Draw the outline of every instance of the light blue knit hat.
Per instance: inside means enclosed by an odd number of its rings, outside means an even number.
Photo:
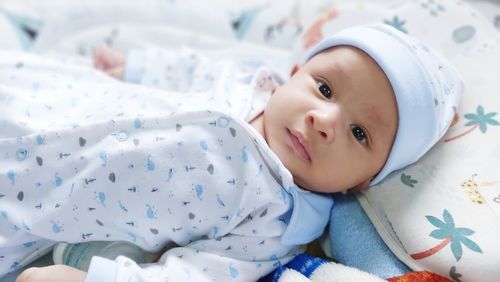
[[[347,28],[321,41],[309,51],[306,58],[308,60],[321,51],[335,46],[344,45],[352,46],[361,49],[375,61],[385,73],[392,86],[397,102],[399,117],[399,124],[392,149],[384,166],[371,182],[370,186],[376,185],[392,172],[405,167],[417,161],[444,135],[450,124],[457,109],[464,86],[460,74],[447,60],[430,47],[388,25],[379,24]]]

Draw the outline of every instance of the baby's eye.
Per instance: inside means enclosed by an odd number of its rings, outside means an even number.
[[[361,127],[357,126],[352,126],[352,132],[355,138],[360,142],[364,144],[367,142],[367,136],[363,129]]]
[[[320,93],[328,99],[330,99],[332,95],[332,92],[329,86],[321,81],[317,83],[317,86]]]

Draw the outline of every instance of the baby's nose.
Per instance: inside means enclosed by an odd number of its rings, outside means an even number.
[[[334,141],[336,134],[336,127],[338,126],[339,114],[338,110],[332,109],[334,110],[328,109],[330,110],[316,110],[308,112],[306,116],[306,121],[317,133],[322,141],[326,143],[330,143]]]

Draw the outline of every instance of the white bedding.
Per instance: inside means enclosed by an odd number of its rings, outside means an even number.
[[[202,0],[168,1],[153,0],[141,1],[117,1],[80,0],[76,3],[60,0],[34,1],[4,0],[0,5],[0,47],[10,49],[19,49],[58,56],[70,55],[80,64],[90,64],[89,56],[94,47],[103,44],[125,51],[133,47],[150,46],[176,47],[186,45],[213,51],[213,56],[257,57],[267,61],[286,77],[292,65],[300,61],[307,33],[334,31],[346,26],[374,21],[385,21],[422,38],[441,51],[457,65],[464,75],[467,89],[458,120],[447,137],[451,137],[471,128],[473,124],[467,125],[467,114],[479,112],[479,106],[497,122],[499,117],[492,114],[500,111],[500,102],[496,94],[500,88],[496,74],[500,72],[500,4],[496,1],[421,0],[333,1],[322,0],[294,1],[279,0],[241,1],[220,0],[207,2]],[[364,205],[381,233],[403,261],[414,269],[427,269],[452,278],[460,277],[462,281],[485,281],[500,275],[497,271],[499,246],[495,236],[499,215],[495,213],[495,200],[500,193],[498,173],[500,153],[498,142],[500,128],[490,123],[486,133],[479,129],[465,137],[449,142],[450,146],[440,145],[420,164],[392,178],[380,190],[380,194],[367,192]],[[451,213],[458,227],[466,227],[476,231],[471,239],[481,247],[481,253],[465,248],[460,259],[449,248],[424,259],[413,260],[408,254],[423,251],[439,241],[429,236],[434,227],[426,215],[443,219],[444,209]],[[468,181],[476,184],[483,197],[492,199],[486,204],[478,205],[471,202],[465,188],[460,185]],[[418,191],[409,185],[407,175],[417,180]],[[392,207],[385,199],[398,197]],[[216,51],[222,47],[229,48],[222,54]],[[395,195],[394,191],[401,191],[401,187],[409,190]],[[474,5],[478,10],[472,9],[467,3]],[[418,210],[419,205],[427,209]]]

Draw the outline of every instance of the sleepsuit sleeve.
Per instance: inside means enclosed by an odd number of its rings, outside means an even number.
[[[245,58],[233,59],[221,57],[220,52],[215,55],[213,55],[188,48],[171,49],[150,47],[141,49],[133,49],[128,52],[126,62],[123,78],[124,81],[158,88],[166,90],[184,92],[203,92],[217,87],[218,84],[224,83],[229,79],[249,83],[258,68],[264,66],[264,63],[256,59]]]
[[[298,249],[290,248],[282,245],[279,238],[245,237],[238,235],[233,234],[217,239],[200,240],[183,247],[174,248],[165,253],[159,262],[154,264],[138,265],[133,261],[123,256],[119,257],[114,261],[94,256],[90,266],[86,282],[95,281],[255,281],[269,273],[278,266],[286,264],[298,253]]]

